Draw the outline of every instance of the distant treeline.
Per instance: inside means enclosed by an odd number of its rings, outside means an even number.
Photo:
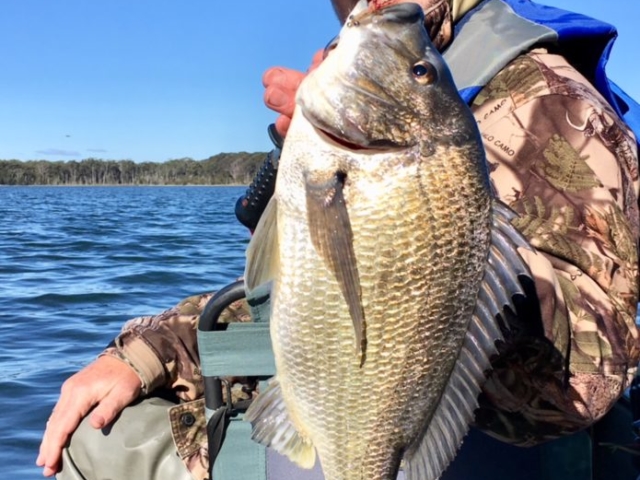
[[[262,152],[252,153],[241,152],[239,153],[223,153],[198,161],[188,158],[170,160],[162,163],[149,162],[137,163],[130,160],[106,160],[90,158],[79,161],[55,161],[36,160],[30,161],[0,160],[0,185],[209,185],[232,184],[249,184],[267,154]]]

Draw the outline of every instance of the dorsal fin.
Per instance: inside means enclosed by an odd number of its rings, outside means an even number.
[[[490,357],[496,353],[495,341],[503,337],[496,317],[504,315],[505,307],[516,311],[512,301],[514,295],[525,295],[518,279],[520,275],[531,276],[528,268],[517,251],[518,247],[532,250],[525,238],[508,222],[514,215],[510,209],[496,200],[493,205],[493,218],[490,251],[476,306],[464,342],[448,383],[426,431],[422,439],[409,449],[405,455],[407,480],[436,480],[455,456],[462,441],[468,430],[478,404],[478,397],[485,379],[485,374],[490,368]]]

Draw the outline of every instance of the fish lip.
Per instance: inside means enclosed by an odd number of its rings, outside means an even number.
[[[391,142],[383,144],[363,144],[354,142],[352,139],[347,139],[327,130],[313,124],[313,128],[320,138],[324,141],[343,150],[359,153],[387,153],[393,151],[401,151],[408,150],[412,147],[409,145],[402,145]]]
[[[315,126],[314,128],[320,137],[332,144],[339,146],[342,149],[354,151],[371,150],[371,148],[367,146],[361,145],[347,140],[319,127]]]

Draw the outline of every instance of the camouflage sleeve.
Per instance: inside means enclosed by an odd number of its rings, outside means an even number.
[[[500,198],[520,214],[516,224],[538,252],[526,255],[534,277],[536,302],[521,305],[511,333],[494,364],[494,369],[484,389],[476,420],[479,427],[513,444],[530,445],[584,428],[605,414],[628,385],[635,372],[640,353],[635,319],[638,299],[638,154],[634,137],[595,89],[561,57],[538,49],[520,57],[498,74],[477,97],[472,107],[485,143],[492,181]]]
[[[111,345],[104,350],[100,355],[114,355],[127,363],[139,374],[143,388],[142,394],[147,394],[161,387],[172,389],[183,401],[191,401],[203,397],[203,386],[197,342],[197,325],[199,316],[214,293],[207,293],[189,297],[173,307],[157,315],[139,317],[129,320],[123,327],[121,332]],[[245,322],[250,320],[249,307],[243,299],[232,303],[222,312],[218,322],[226,323],[240,321]]]
[[[172,388],[183,400],[192,400],[202,396],[202,380],[200,372],[196,333],[198,317],[213,294],[209,293],[187,298],[175,306],[155,316],[143,316],[129,320],[123,327],[121,332],[112,344],[102,354],[117,356],[135,369],[141,379],[144,395],[160,387]]]

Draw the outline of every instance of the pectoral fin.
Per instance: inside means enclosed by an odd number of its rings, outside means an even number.
[[[484,383],[486,372],[491,368],[490,357],[496,353],[495,341],[503,338],[497,317],[503,315],[505,307],[516,311],[512,301],[514,295],[524,295],[524,290],[520,283],[519,276],[532,276],[517,250],[518,247],[532,249],[528,243],[509,221],[515,215],[508,207],[496,201],[493,206],[492,238],[488,260],[475,309],[457,361],[424,437],[409,449],[405,456],[407,466],[405,470],[407,480],[437,479],[454,457],[474,417],[474,412],[478,405],[478,396]]]
[[[346,176],[342,171],[337,173],[327,181],[322,183],[314,182],[308,178],[306,184],[308,221],[312,243],[323,259],[327,267],[335,276],[346,301],[355,332],[356,340],[356,345],[361,355],[361,364],[364,363],[366,348],[366,326],[363,308],[361,302],[361,289],[356,258],[353,245],[353,234],[349,216],[343,193]]]
[[[248,291],[252,290],[256,287],[269,281],[275,278],[279,270],[278,236],[277,229],[277,201],[275,197],[272,197],[262,215],[253,235],[246,252],[245,279],[245,284]]]
[[[259,395],[246,412],[244,419],[250,421],[252,426],[252,439],[286,456],[301,467],[309,469],[314,466],[316,457],[315,449],[310,440],[302,437],[291,421],[284,402],[280,386],[277,380],[273,380],[267,389]]]

